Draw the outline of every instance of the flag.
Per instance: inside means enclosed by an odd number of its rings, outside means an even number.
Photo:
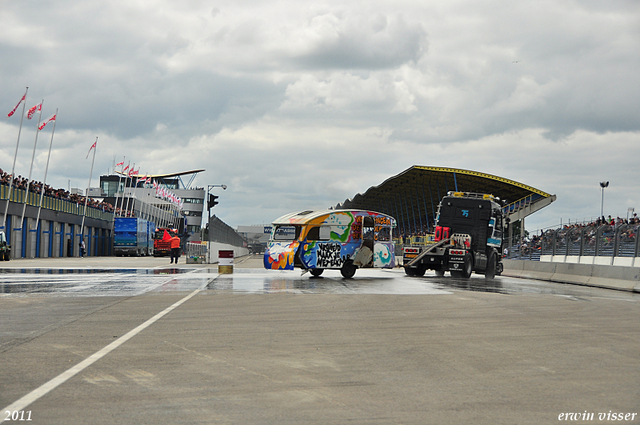
[[[168,242],[171,238],[171,237],[167,231],[165,229],[164,232],[162,240],[164,242]]]
[[[38,130],[42,130],[50,121],[55,121],[56,119],[56,113],[49,118],[43,122],[41,124],[38,128]]]
[[[123,162],[119,162],[121,163],[116,164],[116,168],[118,166],[123,166],[124,164],[124,160]]]
[[[97,144],[97,139],[92,146],[90,148],[85,159],[87,159],[89,154],[91,151],[91,150],[96,148]]]
[[[129,165],[127,165],[122,171],[123,175],[129,168]]]
[[[26,91],[25,93],[21,99],[18,103],[13,109],[13,110],[8,113],[8,117],[11,117],[15,112],[22,102],[26,100]]]
[[[42,102],[32,107],[28,110],[27,117],[29,120],[32,119],[33,115],[37,112],[42,110]]]

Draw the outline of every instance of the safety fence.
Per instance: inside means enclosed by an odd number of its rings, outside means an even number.
[[[209,240],[212,242],[217,242],[238,247],[246,247],[246,240],[241,236],[232,228],[214,215],[209,222]]]
[[[541,256],[603,257],[639,257],[640,251],[638,232],[640,228],[640,224],[623,224],[615,226],[610,225],[594,226],[567,226],[562,228],[549,230],[529,240],[512,244],[506,256],[512,259],[521,259],[540,260]]]

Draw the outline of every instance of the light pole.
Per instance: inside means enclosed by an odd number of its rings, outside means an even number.
[[[211,263],[210,258],[211,258],[210,253],[211,252],[210,245],[211,240],[210,233],[211,233],[210,218],[211,218],[210,213],[211,208],[215,206],[218,202],[214,199],[217,199],[217,196],[209,194],[210,190],[215,187],[220,187],[224,190],[226,190],[227,186],[223,184],[221,185],[208,185],[207,188],[207,201],[206,199],[208,212],[207,233],[207,263],[209,264]]]
[[[600,182],[601,192],[602,192],[601,203],[601,217],[604,218],[603,208],[604,202],[604,189],[608,187],[609,185],[609,181],[605,181],[607,182]]]

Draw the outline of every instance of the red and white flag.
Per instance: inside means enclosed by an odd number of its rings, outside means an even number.
[[[42,130],[49,122],[57,120],[56,119],[56,114],[53,115],[41,123],[39,127],[38,126],[38,130]]]
[[[15,112],[22,102],[26,100],[26,91],[25,93],[21,99],[18,103],[13,109],[13,110],[8,113],[8,117],[11,117]]]
[[[127,166],[123,168],[122,173],[124,174],[130,167],[128,164]]]
[[[92,149],[96,149],[97,145],[97,139],[92,146],[90,148],[85,159],[87,159],[89,154],[90,153]]]
[[[33,115],[37,112],[42,111],[42,102],[32,107],[28,110],[27,117],[29,120],[33,118]]]
[[[116,164],[116,168],[118,166],[123,166],[124,165],[124,161],[121,162]]]

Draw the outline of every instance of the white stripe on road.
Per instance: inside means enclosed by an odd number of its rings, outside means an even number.
[[[0,411],[18,411],[23,410],[28,406],[94,363],[117,348],[167,314],[200,292],[203,289],[198,289],[154,316],[105,347],[73,367],[62,373]]]

